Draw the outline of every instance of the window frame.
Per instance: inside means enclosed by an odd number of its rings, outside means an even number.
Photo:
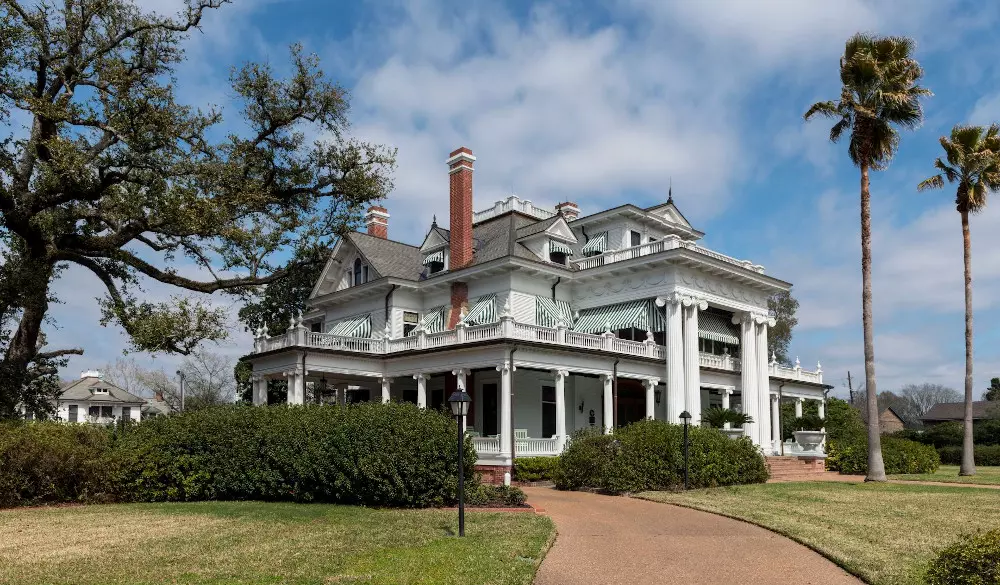
[[[642,234],[635,230],[630,230],[630,247],[634,247],[637,246],[642,245]]]
[[[418,326],[420,319],[419,313],[411,311],[405,311],[404,309],[402,318],[403,326],[403,337],[406,337]],[[412,321],[408,321],[407,319],[411,314],[415,319]]]
[[[541,430],[542,438],[551,438],[556,436],[556,421],[558,417],[555,386],[546,383],[541,386],[540,396],[541,406]],[[551,400],[546,399],[547,391],[551,391]],[[548,429],[552,433],[547,434]],[[551,422],[548,418],[551,417]]]

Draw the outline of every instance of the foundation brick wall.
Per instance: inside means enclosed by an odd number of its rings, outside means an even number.
[[[504,475],[509,472],[511,472],[511,466],[505,466],[475,465],[476,472],[481,474],[482,484],[503,485],[504,481]]]

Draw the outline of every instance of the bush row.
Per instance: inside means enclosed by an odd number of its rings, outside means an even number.
[[[237,405],[206,409],[177,416],[157,418],[124,430],[54,423],[13,424],[0,427],[0,505],[8,506],[55,502],[107,500],[138,501],[249,500],[316,502],[402,507],[439,506],[455,502],[457,490],[457,428],[451,416],[405,404],[363,404],[343,408],[308,406],[263,408]],[[471,492],[476,488],[474,447],[468,441],[463,458]]]
[[[1000,529],[990,531],[963,535],[958,541],[942,550],[931,563],[926,575],[929,585],[987,585],[1000,583]]]
[[[943,422],[921,430],[913,429],[905,429],[896,433],[894,435],[931,445],[937,448],[956,446],[961,446],[963,442],[964,426],[962,422]],[[974,422],[973,428],[973,440],[975,445],[1000,445],[1000,418],[993,418]],[[1000,410],[1000,404],[996,407]]]
[[[545,481],[551,481],[554,477],[554,475],[559,463],[558,457],[530,457],[520,458],[515,458],[513,478],[518,481],[530,482]]]
[[[588,429],[577,432],[560,458],[553,478],[559,489],[596,489],[610,493],[620,493],[675,489],[684,484],[683,427],[660,421],[645,420],[617,430],[613,435],[605,435],[596,430]],[[707,487],[751,483],[763,483],[770,476],[763,455],[747,438],[731,439],[714,429],[694,427],[690,429],[689,482],[692,487]]]
[[[937,470],[941,462],[937,452],[933,447],[910,440],[891,436],[882,436],[881,442],[884,465],[886,474],[905,474],[932,473]],[[839,471],[844,474],[868,474],[867,449],[867,438],[848,441],[832,441],[828,442],[826,464],[828,469]]]
[[[974,450],[974,460],[976,465],[985,466],[1000,466],[1000,445],[975,445]],[[943,464],[956,465],[961,465],[962,449],[960,446],[947,446],[938,449],[940,459]]]

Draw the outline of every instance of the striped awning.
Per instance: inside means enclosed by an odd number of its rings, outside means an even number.
[[[545,297],[536,296],[536,325],[552,328],[556,327],[561,317],[570,327],[573,321],[572,312],[569,303],[565,301],[560,301]]]
[[[640,300],[583,310],[573,328],[576,331],[591,333],[601,333],[608,329],[615,331],[621,329],[634,328],[642,330],[648,330],[649,324],[649,300]]]
[[[574,253],[571,248],[560,242],[552,240],[550,243],[550,253],[562,253],[568,256],[572,256]]]
[[[705,339],[735,345],[739,345],[739,337],[736,333],[735,328],[725,316],[714,313],[706,312],[700,312],[698,316],[698,321],[699,337]]]
[[[590,239],[583,247],[581,251],[585,256],[601,254],[607,251],[608,239],[608,232],[606,231],[597,234]]]
[[[423,325],[423,329],[427,334],[436,333],[444,330],[445,318],[448,306],[442,306],[426,311],[422,319]],[[407,336],[413,336],[417,334],[417,330],[415,327]]]
[[[478,325],[497,322],[496,297],[496,293],[492,293],[479,297],[464,319],[467,325]]]
[[[425,266],[435,262],[442,263],[444,262],[444,250],[439,251],[435,252],[428,255],[424,258],[423,263]]]
[[[348,337],[370,338],[372,332],[371,313],[363,315],[349,318],[339,321],[333,323],[328,330],[329,334]]]

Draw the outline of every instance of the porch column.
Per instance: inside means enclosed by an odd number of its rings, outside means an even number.
[[[610,434],[613,430],[613,408],[612,383],[613,377],[609,374],[602,374],[601,379],[603,386],[603,406],[602,411],[605,434]]]
[[[285,373],[288,381],[288,388],[287,403],[290,405],[300,405],[304,404],[305,392],[305,376],[301,368],[298,367]]]
[[[674,294],[664,297],[657,297],[656,302],[657,306],[665,307],[666,315],[666,379],[667,421],[673,423],[680,423],[680,415],[684,408],[684,371],[683,367],[684,349],[682,334],[682,309],[679,297]]]
[[[511,399],[512,385],[512,372],[513,368],[511,362],[505,361],[495,369],[501,373],[501,414],[500,439],[500,455],[506,464],[509,464],[512,456],[512,403]]]
[[[692,416],[691,423],[699,426],[701,419],[700,357],[698,343],[698,311],[707,309],[707,301],[689,297],[683,300],[683,328],[684,395],[684,407]]]
[[[565,445],[566,435],[565,379],[568,374],[567,370],[554,370],[555,392],[555,407],[556,411],[555,426],[555,431],[557,440],[556,451],[561,454]]]
[[[781,452],[781,445],[782,439],[781,434],[780,411],[780,399],[778,395],[771,395],[771,435],[772,447],[776,455]]]
[[[803,414],[803,398],[794,398],[794,410],[796,418],[801,418]]]
[[[721,390],[722,402],[722,409],[730,409],[731,400],[730,397],[734,390],[730,388],[725,388]],[[728,423],[724,423],[724,429],[731,429],[731,423],[726,422]]]
[[[757,366],[756,373],[758,377],[758,396],[760,415],[761,416],[759,430],[761,434],[760,445],[766,447],[772,444],[770,438],[771,419],[770,398],[770,381],[768,364],[767,337],[767,326],[773,324],[773,320],[766,315],[757,315],[756,320],[756,335],[757,339],[756,348]]]
[[[741,400],[743,413],[747,414],[753,419],[752,423],[744,424],[744,435],[750,437],[754,444],[761,445],[758,428],[760,423],[758,396],[758,379],[755,372],[757,363],[755,325],[751,314],[745,313],[733,317],[733,324],[741,324]]]
[[[386,404],[390,402],[390,394],[391,382],[392,378],[388,377],[380,377],[382,403]]]
[[[336,400],[336,404],[341,407],[346,406],[346,398],[347,384],[342,383],[335,385]]]
[[[413,376],[417,383],[417,406],[422,409],[425,409],[427,404],[426,386],[429,375],[422,373],[420,373]]]
[[[659,381],[658,377],[650,379],[642,380],[645,388],[645,394],[646,418],[651,420],[655,419],[655,389]]]
[[[267,379],[262,376],[252,376],[253,404],[256,406],[267,405]]]
[[[820,399],[818,402],[818,417],[825,420],[825,399]]]

